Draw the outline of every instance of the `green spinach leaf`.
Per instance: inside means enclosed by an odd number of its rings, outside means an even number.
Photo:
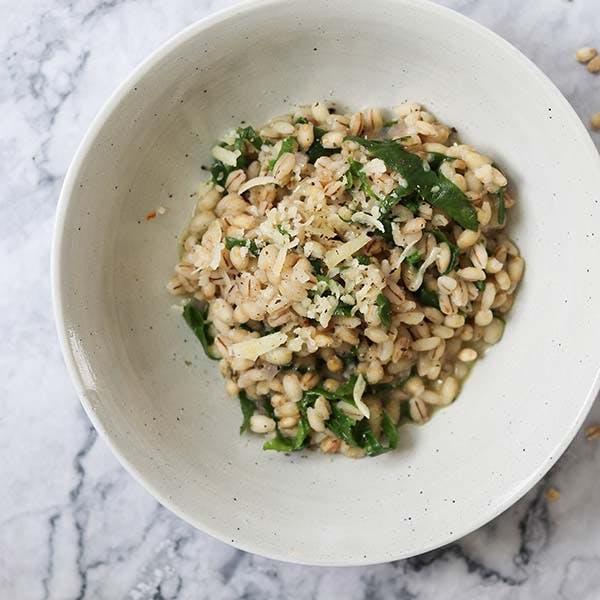
[[[316,258],[308,258],[309,261],[316,276],[317,275],[322,275],[326,272],[325,265],[322,259]]]
[[[478,228],[477,213],[469,199],[461,190],[445,177],[432,171],[428,163],[416,155],[406,151],[397,143],[393,141],[370,140],[349,135],[345,139],[354,141],[362,145],[374,156],[383,160],[389,168],[399,173],[406,180],[409,191],[417,191],[424,200],[444,211],[464,228],[474,230]]]
[[[377,395],[388,392],[395,389],[399,389],[403,388],[406,383],[415,373],[414,367],[408,374],[401,378],[397,380],[388,383],[378,384],[370,384],[368,387],[370,393]]]
[[[226,249],[231,250],[234,246],[247,247],[249,251],[253,256],[257,256],[260,254],[260,250],[256,244],[254,240],[249,240],[230,237],[225,237],[225,243]]]
[[[360,183],[360,189],[364,191],[366,195],[375,200],[380,201],[379,197],[375,193],[372,189],[371,184],[367,175],[364,171],[362,163],[354,160],[349,160],[350,167],[349,172],[351,173],[353,180],[358,180]]]
[[[398,186],[386,197],[382,199],[379,199],[380,212],[384,215],[388,213],[392,208],[404,198],[411,194],[411,189]],[[412,211],[413,215],[415,211]]]
[[[378,441],[372,430],[368,419],[363,419],[357,423],[354,430],[354,437],[358,446],[364,449],[368,456],[376,456],[388,452],[391,448],[391,446],[386,448]]]
[[[498,201],[497,216],[498,224],[501,225],[505,224],[506,214],[505,195],[506,187],[501,187],[496,194]]]
[[[211,347],[214,341],[213,337],[209,332],[208,328],[209,324],[206,319],[208,315],[208,307],[202,311],[198,309],[194,304],[190,303],[183,308],[183,315],[184,319],[200,341],[205,352],[208,357],[213,360],[220,360],[220,356],[217,355]]]
[[[276,227],[279,232],[284,236],[291,237],[289,232],[280,224],[279,223]]]
[[[336,148],[324,148],[321,142],[321,139],[326,132],[320,128],[314,127],[314,140],[307,152],[308,158],[310,163],[314,163],[319,158],[322,156],[330,156],[336,153],[340,153],[340,150]]]
[[[391,304],[389,300],[384,294],[380,293],[377,297],[376,301],[378,309],[378,315],[380,319],[382,325],[388,330],[391,324],[392,314],[392,309]]]
[[[334,316],[341,316],[348,317],[352,316],[352,312],[351,312],[353,307],[340,301],[336,307],[333,313]]]
[[[264,443],[263,450],[271,450],[287,452],[300,450],[304,448],[308,442],[311,429],[306,412],[308,407],[313,404],[316,398],[306,392],[303,398],[298,402],[298,406],[300,414],[300,418],[297,425],[296,434],[293,438],[284,438],[278,430],[276,436]]]
[[[233,145],[235,149],[245,154],[245,142],[249,142],[254,147],[256,151],[259,151],[264,142],[251,126],[248,126],[243,128],[238,128],[236,132],[237,135]]]
[[[423,286],[419,291],[419,300],[422,304],[439,309],[439,299],[438,295],[435,291],[427,289]]]
[[[407,208],[415,215],[419,212],[420,201],[416,195],[410,195],[407,199],[403,201],[404,206]]]
[[[350,445],[355,447],[358,446],[353,434],[353,429],[356,425],[356,421],[345,414],[342,410],[338,408],[336,404],[332,404],[332,413],[330,418],[327,423],[327,427],[336,437]]]
[[[212,165],[210,170],[212,178],[213,183],[220,186],[224,187],[228,176],[235,168],[225,164],[218,160],[215,160]]]
[[[244,391],[240,391],[239,396],[240,404],[243,417],[243,421],[240,427],[240,435],[244,433],[248,428],[250,424],[250,420],[256,410],[256,406],[253,400],[250,399]]]
[[[396,449],[398,445],[398,431],[392,420],[386,411],[383,411],[382,420],[382,429],[384,433],[388,440],[389,448]]]
[[[282,142],[278,155],[268,163],[268,170],[272,170],[278,159],[285,153],[292,153],[296,151],[297,143],[295,137],[290,136],[285,138]]]
[[[418,267],[423,261],[423,260],[420,253],[421,252],[415,251],[408,255],[405,259],[407,263],[413,266]]]
[[[427,158],[431,168],[436,170],[440,167],[443,162],[450,161],[454,161],[456,158],[449,157],[441,153],[433,152],[429,152]]]

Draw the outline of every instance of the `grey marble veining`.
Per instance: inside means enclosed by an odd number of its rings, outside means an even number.
[[[530,599],[597,600],[600,596],[600,479],[599,475],[600,442],[588,442],[581,432],[563,458],[532,492],[495,521],[451,546],[409,560],[370,567],[341,569],[311,568],[279,563],[238,551],[196,531],[162,508],[120,467],[82,412],[63,366],[52,321],[49,278],[49,251],[54,212],[62,179],[81,136],[108,95],[142,58],[182,27],[232,2],[228,0],[21,0],[0,0],[0,290],[0,481],[0,598],[15,599],[228,599],[443,599],[447,598],[507,600]],[[596,0],[442,0],[444,4],[470,16],[506,37],[547,72],[585,120],[600,107],[600,77],[592,77],[573,61],[574,49],[586,43],[600,44],[600,13]],[[549,503],[544,494],[551,485],[562,492],[559,499]],[[600,422],[600,404],[596,404],[587,423]]]

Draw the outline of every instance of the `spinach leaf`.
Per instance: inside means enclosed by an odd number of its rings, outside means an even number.
[[[300,117],[296,119],[295,123],[298,124],[307,124],[308,122],[308,120],[304,117]]]
[[[272,170],[278,159],[285,153],[291,153],[295,152],[296,148],[296,138],[291,136],[285,138],[282,142],[278,155],[268,163],[268,170]]]
[[[403,388],[406,383],[415,373],[414,366],[409,373],[403,377],[397,380],[388,383],[378,384],[373,384],[369,385],[369,392],[373,394],[378,395],[395,389],[399,389]]]
[[[244,433],[248,428],[250,424],[250,420],[256,410],[256,406],[253,400],[250,399],[244,391],[240,391],[239,396],[240,404],[243,417],[243,421],[240,427],[240,435]]]
[[[271,450],[283,452],[290,452],[294,450],[295,438],[287,438],[282,436],[281,434],[277,429],[275,437],[271,439],[266,441],[263,445],[263,450]]]
[[[216,184],[224,187],[228,176],[234,169],[247,167],[249,160],[246,154],[246,142],[248,142],[258,151],[265,142],[258,136],[252,127],[249,126],[244,128],[238,128],[236,132],[237,136],[233,144],[233,150],[239,150],[241,153],[236,162],[236,166],[225,165],[222,161],[216,159],[213,163],[210,170],[212,177],[212,181]],[[222,142],[221,146],[225,147],[228,145]]]
[[[410,404],[408,400],[404,401],[402,401],[400,405],[400,418],[403,419],[407,419],[412,421],[412,417],[410,415]]]
[[[441,231],[436,229],[431,232],[439,243],[445,243],[449,246],[451,254],[451,258],[447,269],[440,275],[445,275],[453,270],[458,266],[458,262],[459,250],[458,246],[449,241],[448,237]]]
[[[256,244],[254,240],[249,240],[230,237],[226,237],[225,242],[226,249],[231,250],[234,246],[247,247],[249,251],[253,256],[257,256],[260,254],[260,250]]]
[[[437,185],[432,188],[429,197],[424,197],[428,202],[444,211],[459,224],[466,229],[476,231],[479,225],[476,211],[467,196],[452,182],[440,173]]]
[[[369,257],[365,255],[361,254],[357,255],[354,256],[360,265],[367,265],[371,264],[371,261]]]
[[[419,209],[420,202],[416,196],[412,195],[407,198],[407,199],[403,201],[404,206],[405,206],[415,215],[418,213]]]
[[[279,232],[284,236],[291,237],[289,232],[280,224],[279,223],[276,227]]]
[[[210,323],[206,321],[208,314],[208,307],[202,311],[197,308],[191,302],[183,308],[183,315],[184,319],[200,341],[205,352],[208,357],[213,360],[220,360],[220,357],[213,351],[211,347],[214,341],[213,337],[209,332],[208,327]]]
[[[345,369],[347,369],[352,366],[355,366],[358,362],[359,358],[358,357],[358,349],[356,346],[352,346],[346,355],[341,356],[342,360],[343,360]]]
[[[504,194],[505,196],[506,187],[501,187],[496,194],[498,201],[497,216],[498,224],[502,226],[505,222],[506,216],[506,208]]]
[[[436,170],[440,167],[443,162],[448,161],[452,161],[456,158],[449,157],[441,153],[433,152],[429,152],[427,158],[431,168]]]
[[[386,448],[378,441],[370,426],[368,419],[363,419],[357,423],[354,430],[354,437],[358,446],[364,449],[368,456],[376,456],[385,453],[391,449],[391,446]]]
[[[411,193],[410,189],[399,186],[391,192],[388,196],[382,199],[379,199],[380,212],[384,215],[388,213],[393,207],[405,197]],[[414,215],[415,211],[412,211]]]
[[[378,315],[380,319],[382,325],[388,330],[391,324],[392,312],[391,304],[388,298],[384,294],[380,293],[377,297],[376,301],[378,308]]]
[[[405,261],[409,264],[413,266],[418,267],[419,264],[423,262],[420,252],[416,251],[414,251],[414,252],[408,255],[405,259]]]
[[[391,225],[393,218],[391,215],[382,215],[379,220],[382,224],[384,228],[384,233],[378,230],[372,233],[374,235],[380,237],[386,240],[389,244],[394,244],[392,229]]]
[[[486,287],[486,282],[484,281],[480,280],[474,282],[475,287],[480,291],[484,291]]]
[[[246,141],[250,143],[258,152],[263,144],[263,140],[257,134],[251,126],[248,126],[244,128],[238,128],[236,131],[237,136],[233,145],[234,149],[238,150],[244,154]]]
[[[396,120],[390,120],[383,123],[383,127],[386,128],[390,127],[398,123],[398,122],[397,118]]]
[[[352,316],[352,315],[351,311],[353,307],[340,301],[336,307],[333,313],[334,316],[341,316],[348,317]]]
[[[366,173],[364,172],[362,163],[358,162],[359,161],[349,160],[350,167],[349,171],[354,179],[358,179],[360,183],[360,189],[364,191],[366,195],[375,200],[380,201],[380,200],[376,193],[372,190],[370,182]]]
[[[292,438],[284,438],[278,430],[276,436],[264,443],[263,450],[271,450],[287,452],[300,450],[304,448],[308,442],[308,440],[311,429],[306,413],[308,406],[312,405],[316,398],[307,393],[305,393],[303,398],[297,403],[300,413],[300,418],[297,425],[296,435]]]
[[[336,153],[340,153],[340,150],[336,148],[325,148],[322,146],[321,139],[326,132],[320,128],[314,127],[314,140],[307,152],[308,158],[310,163],[314,163],[316,160],[322,156],[329,156]]]
[[[352,171],[353,170],[349,168],[346,172],[345,174],[346,178],[345,189],[349,190],[353,188],[354,182],[354,177]]]
[[[356,421],[350,417],[347,416],[342,410],[338,408],[336,404],[332,404],[332,413],[330,418],[327,422],[327,427],[335,436],[349,445],[355,447],[358,445],[353,436],[353,429],[356,425]]]
[[[386,411],[383,411],[382,420],[382,429],[384,433],[388,440],[389,448],[396,449],[398,445],[398,431],[392,420]]]
[[[329,400],[336,401],[342,400],[354,405],[353,394],[354,387],[357,379],[357,375],[352,375],[348,380],[334,391],[327,390],[321,386],[318,386],[307,391],[305,394],[316,399],[320,395]]]
[[[430,306],[435,308],[440,309],[439,302],[439,298],[436,292],[432,290],[427,289],[423,286],[419,291],[419,300],[422,304],[426,306]]]
[[[370,140],[353,136],[349,136],[344,139],[355,141],[363,146],[374,156],[383,160],[387,166],[400,174],[406,182],[410,191],[416,191],[426,201],[444,211],[465,229],[477,230],[478,226],[477,214],[475,209],[467,196],[447,178],[432,171],[428,163],[416,155],[406,151],[397,143],[393,141]]]
[[[212,165],[210,170],[212,178],[213,183],[220,186],[224,187],[228,176],[235,168],[225,164],[218,160],[215,160]]]
[[[262,406],[264,411],[267,415],[275,420],[278,420],[275,414],[275,412],[274,408],[271,403],[269,397],[265,397],[262,401]]]
[[[321,275],[325,273],[326,272],[325,267],[325,265],[322,259],[316,258],[308,258],[309,261],[316,276],[317,275]]]

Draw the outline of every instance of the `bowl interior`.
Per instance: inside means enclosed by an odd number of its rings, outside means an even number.
[[[593,309],[598,297],[599,238],[593,225],[598,216],[599,160],[586,132],[564,99],[536,68],[499,38],[454,13],[422,2],[377,0],[366,3],[307,0],[302,15],[291,2],[263,2],[233,10],[188,29],[147,62],[109,103],[86,138],[66,181],[58,220],[55,259],[57,313],[67,361],[89,414],[122,460],[159,499],[196,526],[242,548],[281,559],[320,564],[358,564],[397,559],[441,545],[483,524],[523,494],[549,467],[568,443],[587,412],[595,390],[597,327]],[[406,100],[421,101],[443,121],[458,128],[462,140],[493,156],[509,175],[520,202],[511,215],[511,233],[527,262],[527,273],[502,341],[475,367],[456,404],[436,414],[428,425],[402,427],[400,451],[360,462],[312,453],[289,456],[261,451],[262,438],[237,435],[241,417],[237,402],[226,397],[216,364],[206,359],[163,288],[177,259],[177,241],[190,212],[216,137],[243,121],[257,125],[297,104],[325,98],[352,109],[370,106],[389,107]],[[167,213],[148,222],[144,218],[162,204]]]

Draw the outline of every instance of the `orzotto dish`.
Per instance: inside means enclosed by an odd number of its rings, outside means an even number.
[[[213,149],[212,181],[202,185],[193,217],[183,240],[182,255],[167,289],[190,298],[182,313],[210,357],[218,361],[229,395],[239,397],[243,416],[242,429],[270,436],[263,448],[288,452],[310,447],[351,457],[374,456],[397,447],[398,425],[404,421],[425,422],[435,408],[453,403],[473,362],[502,337],[505,315],[510,309],[525,266],[517,248],[504,233],[508,210],[515,204],[506,177],[490,158],[455,140],[455,130],[441,123],[416,103],[401,104],[388,121],[377,108],[341,115],[332,106],[319,102],[275,119],[257,131],[246,125],[228,134]]]

